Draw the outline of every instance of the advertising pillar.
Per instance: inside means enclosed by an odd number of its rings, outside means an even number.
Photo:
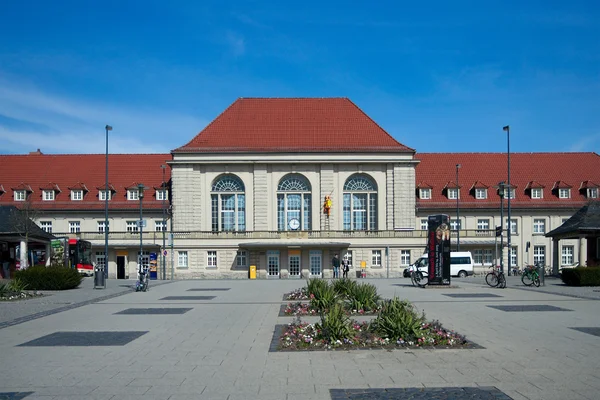
[[[429,266],[428,279],[430,285],[450,285],[450,227],[448,215],[432,215],[428,217],[428,241],[427,245]]]

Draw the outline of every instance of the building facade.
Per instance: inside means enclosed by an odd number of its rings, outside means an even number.
[[[350,260],[350,277],[396,277],[425,250],[427,215],[446,214],[452,218],[452,248],[473,253],[478,273],[500,261],[502,251],[504,265],[523,266],[537,261],[550,266],[552,243],[544,234],[560,225],[586,203],[597,199],[600,179],[600,157],[595,153],[517,153],[511,155],[511,182],[508,188],[506,153],[419,153],[395,140],[348,99],[342,98],[306,99],[238,99],[188,143],[167,154],[109,155],[109,186],[105,191],[105,155],[46,155],[38,153],[0,156],[0,205],[27,206],[39,211],[35,220],[41,227],[57,236],[75,237],[92,242],[96,263],[104,263],[105,206],[109,211],[108,277],[125,279],[134,276],[141,248],[142,262],[147,263],[152,253],[158,257],[158,277],[181,279],[206,278],[248,278],[249,266],[256,266],[257,278],[274,279],[332,277],[331,261],[335,253]],[[596,261],[586,259],[585,240],[571,239],[560,241],[560,264],[554,268]],[[497,226],[508,225],[508,196],[511,196],[511,249],[508,253],[506,230],[502,242],[495,235]],[[146,221],[140,246],[139,220]],[[138,188],[141,183],[145,189],[141,203]]]

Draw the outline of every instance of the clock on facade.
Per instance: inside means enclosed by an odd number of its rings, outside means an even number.
[[[293,230],[298,230],[300,226],[300,222],[297,218],[293,218],[289,220],[289,228]]]

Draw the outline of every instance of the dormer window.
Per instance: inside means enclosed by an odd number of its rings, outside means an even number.
[[[27,190],[15,190],[14,193],[14,200],[17,201],[26,201],[26,196],[27,198],[26,191]]]
[[[426,200],[431,199],[431,189],[429,188],[421,188],[419,191],[419,195],[420,199]]]
[[[74,189],[76,190],[71,190],[71,200],[74,201],[82,201],[83,199],[83,190],[79,189]]]
[[[504,190],[504,198],[506,199],[511,198],[509,199],[514,199],[515,197],[515,190],[516,189],[512,188],[505,187]]]
[[[476,188],[475,191],[475,198],[479,200],[487,199],[487,189],[483,188]]]
[[[587,197],[590,198],[598,198],[598,188],[594,187],[592,188],[588,188],[587,191]]]
[[[458,188],[448,188],[447,191],[447,195],[448,199],[458,199],[460,194]]]
[[[127,199],[130,200],[135,201],[139,200],[139,192],[137,188],[135,189],[129,189],[127,192]]]
[[[99,193],[99,200],[102,201],[110,200],[111,198],[111,191],[109,190],[100,190]]]
[[[156,199],[160,201],[167,200],[168,200],[168,191],[166,190],[156,190]]]
[[[55,199],[55,191],[53,190],[43,190],[43,200],[46,201],[54,201]]]
[[[571,196],[571,192],[569,188],[562,188],[558,189],[559,198],[562,199],[569,199]]]
[[[543,197],[543,189],[541,188],[531,188],[531,198],[534,199],[542,199]]]

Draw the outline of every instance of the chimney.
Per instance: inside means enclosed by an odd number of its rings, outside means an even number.
[[[39,148],[38,147],[37,151],[31,152],[29,152],[29,155],[43,155],[43,154]]]

